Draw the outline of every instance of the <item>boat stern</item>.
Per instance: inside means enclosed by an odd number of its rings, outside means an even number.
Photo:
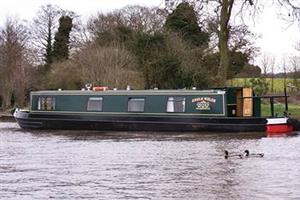
[[[294,129],[293,125],[290,121],[290,118],[286,117],[281,117],[279,118],[267,118],[266,131],[268,136],[286,135],[291,135]]]

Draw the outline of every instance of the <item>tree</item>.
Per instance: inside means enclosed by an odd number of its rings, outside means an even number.
[[[88,24],[88,29],[92,37],[92,40],[96,42],[101,45],[108,45],[112,42],[118,41],[119,42],[124,42],[131,38],[133,33],[140,32],[145,33],[149,33],[153,34],[158,32],[162,32],[166,12],[158,8],[150,8],[139,6],[130,6],[122,8],[121,10],[115,10],[106,14],[98,13],[98,15],[89,19]]]
[[[77,52],[71,60],[74,66],[78,69],[82,84],[91,83],[98,85],[102,85],[107,86],[111,88],[115,87],[118,88],[125,88],[128,84],[135,88],[144,88],[143,81],[143,77],[141,73],[137,69],[137,61],[134,55],[125,48],[122,44],[116,42],[107,46],[100,46],[96,44],[89,45]]]
[[[54,59],[54,60],[58,61],[67,60],[69,57],[69,53],[70,33],[72,29],[72,18],[68,16],[61,16],[59,20],[59,27],[54,39],[53,50],[52,55]]]
[[[292,64],[293,76],[293,84],[297,89],[298,91],[300,88],[300,84],[299,80],[300,76],[300,57],[298,56],[293,56],[290,58],[291,66]],[[299,54],[300,50],[300,42],[297,42],[295,48],[295,49]]]
[[[190,0],[187,2],[192,2],[199,6],[198,10],[202,12],[206,11],[209,13],[205,16],[213,16],[212,18],[216,19],[218,25],[217,29],[218,41],[218,46],[220,54],[220,58],[218,68],[215,84],[219,86],[224,86],[225,84],[228,71],[231,60],[229,46],[229,35],[231,27],[230,22],[234,8],[235,8],[235,13],[240,14],[241,17],[244,12],[242,11],[250,11],[249,6],[253,8],[255,14],[255,9],[259,7],[258,4],[259,1],[255,0],[244,0],[240,1],[232,0]],[[288,9],[288,13],[293,17],[293,20],[300,20],[300,7],[297,1],[285,0],[273,0],[279,7]],[[165,5],[170,5],[172,6],[177,4],[182,0],[168,0]],[[266,2],[261,3],[266,5]]]
[[[275,58],[272,54],[271,59],[270,69],[271,71],[271,92],[274,93],[274,83],[275,69]]]
[[[274,88],[274,72],[275,60],[274,56],[264,53],[261,58],[260,60],[261,64],[262,71],[263,75],[263,77],[265,80],[268,76],[268,71],[272,72],[271,73],[271,92],[273,92]]]
[[[300,57],[298,56],[294,56],[290,57],[290,62],[292,66],[292,71],[293,83],[293,87],[298,88],[299,88],[299,80],[298,80],[300,77]]]
[[[122,45],[129,50],[139,63],[135,69],[137,72],[141,72],[144,82],[144,88],[151,88],[157,87],[162,88],[180,88],[194,86],[204,87],[207,86],[207,71],[202,60],[205,48],[208,46],[208,41],[203,45],[197,46],[191,43],[191,40],[185,40],[180,33],[173,31],[168,31],[161,27],[166,27],[164,24],[162,25],[165,13],[160,13],[161,10],[154,8],[147,8],[136,6],[124,8],[107,14],[100,14],[95,18],[91,18],[89,22],[89,29],[92,36],[91,44],[100,47],[109,47],[115,43]],[[197,30],[200,29],[196,21]],[[151,18],[157,13],[154,19]]]
[[[271,67],[272,63],[272,58],[270,58],[267,54],[263,54],[260,61],[261,61],[261,64],[262,72],[264,76],[264,78],[267,78],[267,74]]]
[[[261,96],[267,93],[269,89],[269,85],[266,80],[267,79],[261,78],[252,78],[249,80],[248,87],[254,88],[253,89],[254,91],[257,96]]]
[[[227,79],[230,79],[239,74],[243,70],[246,65],[248,66],[248,70],[252,71],[251,66],[249,69],[250,64],[248,63],[258,51],[258,48],[254,44],[254,39],[256,39],[256,35],[252,33],[246,25],[230,25],[228,45],[229,51],[230,60],[230,64],[227,73]],[[218,39],[217,40],[214,38],[218,38],[218,31],[219,27],[218,22],[214,19],[208,21],[208,29],[211,36],[212,37],[210,45],[211,49],[218,49]],[[219,66],[220,60],[220,54],[218,50],[215,54],[219,56],[215,58],[219,63],[215,63],[215,66]],[[218,69],[216,69],[216,74],[218,73]],[[255,69],[252,70],[257,71]]]
[[[129,27],[134,30],[137,31],[148,33],[161,32],[163,31],[163,27],[166,17],[168,13],[164,10],[157,7],[149,7],[151,8],[136,5],[134,6],[127,6],[123,8],[120,10],[121,16],[122,19],[125,26]]]
[[[148,34],[144,33],[140,33],[135,36],[135,38],[130,45],[130,48],[134,55],[136,55],[139,63],[139,70],[142,71],[143,75],[144,75],[145,87],[147,89],[151,88],[158,87],[159,71],[159,65],[160,67],[159,61],[163,55],[163,51],[165,54],[166,50],[167,52],[165,39],[163,35],[164,34],[156,33],[153,35]]]
[[[233,78],[242,71],[243,71],[245,66],[249,63],[249,59],[247,54],[237,51],[230,51],[230,58],[231,56],[229,68],[227,73],[227,77],[225,78],[229,79]]]
[[[233,0],[200,0],[201,4],[200,5],[202,9],[204,4],[208,5],[208,4],[212,5],[211,7],[207,9],[208,11],[213,10],[214,12],[214,17],[212,17],[216,20],[217,24],[217,30],[216,28],[218,39],[218,45],[220,58],[219,61],[217,73],[214,82],[216,86],[224,86],[226,82],[226,79],[230,64],[230,53],[229,46],[228,41],[229,43],[230,24],[229,24],[232,13],[233,6],[235,1]],[[245,2],[250,2],[248,3],[253,4],[252,0],[245,0]],[[178,2],[177,0],[173,0],[173,2]],[[196,2],[200,2],[198,1],[196,0]],[[199,10],[203,11],[203,9]]]
[[[217,82],[217,85],[224,85],[224,77],[227,77],[227,73],[229,68],[230,62],[230,58],[228,45],[229,35],[229,29],[230,29],[229,25],[229,21],[230,19],[233,6],[234,0],[221,0],[220,3],[221,8],[220,9],[220,17],[217,19],[219,23],[219,28],[218,33],[219,43],[220,61],[216,78]]]
[[[284,88],[288,87],[287,86],[287,74],[289,70],[288,67],[285,57],[283,57],[282,60],[281,67],[283,72],[284,84]]]
[[[79,50],[86,45],[92,41],[92,38],[89,33],[88,28],[80,18],[81,17],[75,16],[77,15],[72,15],[71,18],[73,19],[72,22],[72,29],[70,33],[70,51],[74,51]]]
[[[8,19],[5,24],[3,28],[0,28],[0,89],[2,100],[2,108],[5,109],[13,107],[15,103],[19,105],[24,105],[26,88],[28,84],[28,67],[30,67],[29,55],[28,53],[27,44],[29,37],[29,32],[27,28],[16,20]]]
[[[99,13],[96,17],[89,19],[88,24],[88,28],[89,32],[92,37],[92,41],[95,42],[100,45],[110,45],[111,43],[118,42],[125,42],[130,36],[132,31],[133,30],[126,26],[123,18],[121,12],[120,12],[116,10],[116,11],[106,14]]]
[[[43,6],[41,7],[33,21],[32,28],[32,32],[33,42],[39,53],[39,56],[44,63],[48,66],[53,62],[53,58],[52,53],[53,47],[54,33],[58,25],[58,19],[62,11],[59,7],[48,4],[49,5]]]
[[[260,77],[261,75],[261,68],[258,66],[252,65],[248,63],[243,67],[243,69],[240,73],[236,75],[236,77],[243,78],[251,78]]]
[[[59,88],[66,90],[68,89],[70,90],[75,89],[75,90],[81,87],[82,86],[81,79],[79,71],[80,69],[75,63],[73,60],[66,60],[64,61],[58,62],[54,62],[51,67],[51,69],[47,75],[46,78],[47,81],[46,86],[49,89],[53,89],[57,90]]]
[[[208,54],[206,50],[207,48],[202,46],[196,47],[185,40],[177,34],[168,32],[164,33],[165,37],[168,55],[172,57],[177,59],[180,63],[180,70],[181,74],[179,82],[182,86],[181,87],[177,86],[176,88],[183,88],[183,87],[187,88],[192,87],[203,88],[207,88],[211,83],[211,79],[214,75],[214,62],[210,63],[206,62],[207,58],[212,54]]]
[[[180,37],[171,33],[155,33],[154,35],[145,33],[141,33],[135,36],[130,47],[132,52],[137,58],[139,62],[139,69],[143,74],[145,82],[145,88],[153,88],[155,87],[168,89],[173,88],[187,88],[195,86],[202,88],[207,86],[209,82],[209,77],[208,73],[209,71],[206,67],[203,61],[203,49],[196,47],[191,48],[191,44],[185,41]]]
[[[196,46],[207,45],[208,45],[209,37],[208,33],[205,32],[201,30],[201,28],[198,24],[197,14],[196,13],[193,7],[189,3],[185,2],[184,3],[180,3],[172,13],[167,17],[165,25],[166,29],[173,31],[180,34],[185,40]]]
[[[229,41],[228,42],[229,48],[231,52],[240,52],[244,54],[247,58],[249,60],[251,60],[259,51],[258,47],[255,46],[256,38],[257,40],[257,35],[256,35],[250,31],[248,26],[244,25],[230,25]]]
[[[238,52],[232,51],[230,51],[231,60],[230,66],[228,70],[227,77],[224,79],[229,79],[233,78],[241,72],[243,71],[245,66],[248,65],[249,60],[247,54],[237,51]],[[218,73],[218,66],[220,58],[220,56],[219,52],[215,52],[217,53],[212,53],[208,55],[206,55],[204,59],[205,63],[209,68],[209,69],[212,73],[209,75],[213,77]]]

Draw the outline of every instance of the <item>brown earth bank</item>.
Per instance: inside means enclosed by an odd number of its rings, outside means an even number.
[[[0,122],[10,122],[15,121],[14,117],[13,117],[12,113],[6,112],[0,112]]]

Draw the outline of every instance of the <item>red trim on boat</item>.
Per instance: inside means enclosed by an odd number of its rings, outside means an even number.
[[[293,129],[293,126],[290,124],[268,124],[266,127],[266,131],[269,136],[272,135],[277,135],[288,134],[292,133]]]

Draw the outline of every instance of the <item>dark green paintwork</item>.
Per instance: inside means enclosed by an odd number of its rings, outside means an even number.
[[[261,117],[261,99],[259,98],[254,98],[253,103],[254,107],[253,105],[253,115],[256,117]]]
[[[226,94],[227,104],[231,105],[232,104],[236,104],[236,99],[237,101],[236,96],[237,90],[239,90],[243,88],[235,87],[230,87],[232,88],[227,88],[226,90]]]
[[[227,114],[229,117],[233,117],[236,115],[232,113],[236,113],[237,108],[236,107],[237,103],[237,99],[236,94],[237,94],[237,90],[239,90],[242,88],[233,87],[231,88],[227,88],[226,91],[227,107]]]
[[[232,110],[236,109],[236,104],[237,100],[236,96],[237,90],[241,90],[242,88],[233,87],[235,88],[226,88],[226,94],[222,94],[225,90],[210,90],[204,91],[182,90],[161,90],[157,91],[151,90],[115,91],[96,92],[86,91],[64,91],[60,92],[56,91],[48,91],[32,92],[31,97],[31,103],[32,101],[31,110],[33,111],[37,111],[38,97],[55,97],[56,101],[55,106],[55,111],[82,112],[87,112],[87,104],[89,97],[103,97],[103,107],[102,112],[110,112],[127,113],[127,104],[129,98],[145,98],[145,108],[144,113],[168,114],[166,111],[168,97],[185,97],[186,102],[185,107],[186,109],[185,114],[200,114],[204,116],[232,116],[233,118]],[[210,103],[210,110],[197,110],[197,102],[191,102],[194,98],[208,97],[217,99],[215,103]],[[254,101],[253,112],[255,117],[260,117],[260,99],[255,98]]]
[[[37,111],[38,103],[38,97],[55,97],[55,111],[85,112],[87,112],[87,104],[89,97],[103,97],[103,107],[102,112],[118,112],[127,113],[127,104],[129,98],[145,98],[145,108],[144,113],[167,113],[166,110],[168,97],[185,97],[185,103],[186,113],[194,114],[213,115],[218,115],[223,116],[226,114],[226,110],[224,109],[223,94],[212,93],[208,95],[199,93],[199,95],[194,94],[190,95],[182,94],[177,92],[171,93],[169,91],[168,95],[162,95],[156,94],[154,95],[145,93],[141,94],[123,95],[117,95],[118,93],[112,95],[104,93],[91,93],[90,95],[82,94],[84,95],[76,94],[77,95],[72,94],[62,93],[63,95],[58,94],[60,93],[50,93],[47,96],[47,92],[43,92],[45,93],[39,94],[32,93],[32,102],[31,111]],[[210,104],[210,110],[196,110],[196,102],[192,102],[192,99],[206,97],[215,98],[216,102]]]

